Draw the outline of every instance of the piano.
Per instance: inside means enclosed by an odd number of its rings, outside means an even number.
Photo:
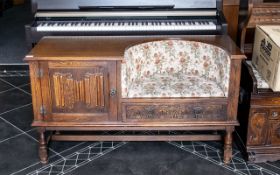
[[[77,35],[88,36],[102,36],[153,35],[219,35],[227,33],[227,24],[222,11],[222,0],[134,0],[32,0],[31,2],[34,19],[31,24],[25,26],[26,32],[26,38],[28,46],[32,47],[44,36],[73,36]]]

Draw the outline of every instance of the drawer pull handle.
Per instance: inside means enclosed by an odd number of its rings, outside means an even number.
[[[110,89],[110,96],[115,96],[117,94],[117,90],[113,88],[114,89]]]
[[[278,112],[274,111],[275,112],[272,112],[271,116],[272,114],[272,117],[276,118],[274,117],[278,117]]]
[[[193,108],[194,118],[203,118],[203,109],[200,107],[195,107]]]

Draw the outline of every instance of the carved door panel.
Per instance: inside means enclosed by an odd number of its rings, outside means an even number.
[[[41,81],[43,92],[43,102],[47,113],[45,119],[53,121],[73,121],[86,122],[111,121],[116,119],[116,114],[117,108],[116,104],[117,97],[113,96],[110,96],[109,91],[116,88],[116,66],[115,62],[76,62],[72,61],[70,62],[51,62],[42,64],[43,76]]]
[[[257,145],[265,145],[266,143],[267,134],[268,120],[268,114],[269,112],[265,110],[252,109],[250,112],[248,130],[248,134],[247,145],[252,145],[250,146]]]
[[[279,121],[271,120],[270,123],[270,136],[268,142],[268,144],[275,145],[280,145],[280,123]]]

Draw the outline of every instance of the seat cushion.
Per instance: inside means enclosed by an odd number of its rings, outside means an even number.
[[[143,97],[218,97],[227,97],[228,92],[230,69],[230,58],[226,51],[213,45],[194,41],[176,40],[163,40],[159,41],[156,41],[138,44],[130,47],[125,50],[124,57],[121,67],[121,78],[122,98]]]
[[[125,89],[125,91],[127,98],[140,97],[197,97],[224,97],[225,95],[221,87],[214,81],[208,80],[202,77],[196,76],[162,76],[158,75],[150,78],[143,78],[142,81],[136,81],[131,85],[129,89]]]
[[[257,88],[264,89],[270,88],[269,87],[269,85],[268,84],[258,71],[254,66],[253,66],[251,61],[246,61],[246,62],[252,69],[255,77],[257,81]]]

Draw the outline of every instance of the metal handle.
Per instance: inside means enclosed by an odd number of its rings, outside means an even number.
[[[273,118],[279,117],[277,116],[279,115],[278,112],[274,111],[273,111],[271,115]]]
[[[115,96],[117,94],[117,90],[113,88],[111,89],[110,90],[110,96]]]
[[[195,119],[196,118],[202,118],[203,116],[203,109],[200,107],[194,107],[193,110]]]

